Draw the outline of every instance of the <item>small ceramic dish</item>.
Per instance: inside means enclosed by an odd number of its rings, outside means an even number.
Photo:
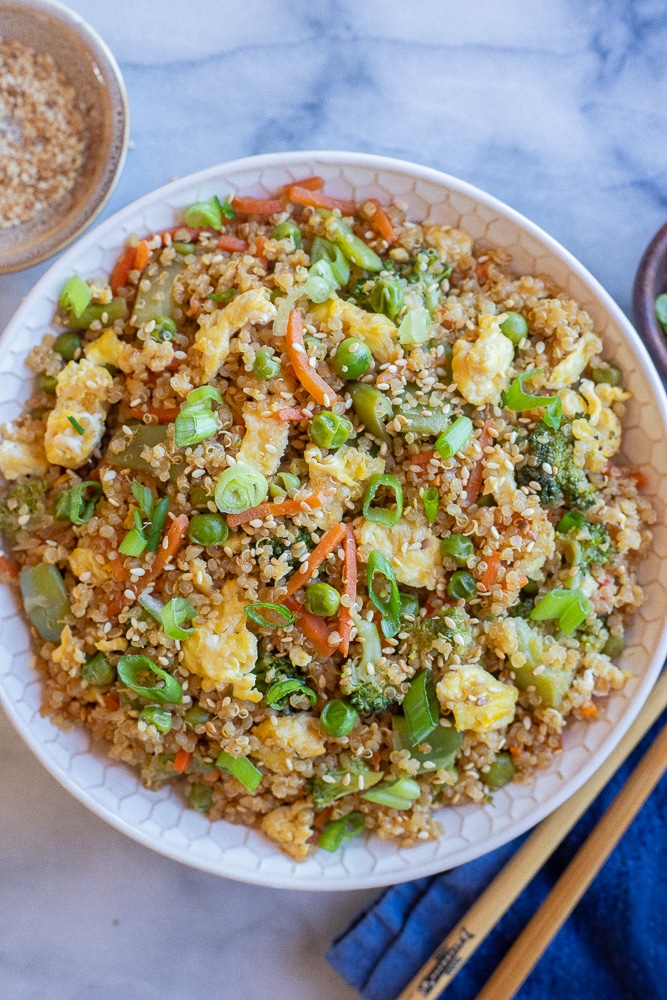
[[[633,315],[638,332],[642,338],[663,382],[667,383],[667,335],[656,317],[655,308],[655,300],[661,294],[667,292],[667,222],[656,234],[645,251],[636,274],[633,293]]]
[[[117,63],[104,42],[77,14],[54,0],[0,0],[0,41],[15,41],[39,54],[50,55],[57,67],[74,89],[88,139],[82,167],[72,188],[58,201],[28,221],[0,230],[0,274],[22,270],[54,255],[78,236],[100,212],[111,194],[122,169],[129,137],[129,115],[126,91]]]

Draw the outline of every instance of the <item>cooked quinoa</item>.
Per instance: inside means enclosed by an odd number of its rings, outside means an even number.
[[[654,516],[641,494],[642,475],[616,463],[627,391],[588,314],[543,277],[514,274],[507,251],[478,247],[464,230],[408,220],[400,205],[351,204],[327,197],[316,177],[265,200],[238,198],[191,205],[172,230],[131,240],[111,274],[68,281],[50,331],[27,358],[36,386],[21,416],[2,428],[0,525],[12,550],[3,560],[4,576],[20,585],[43,679],[42,711],[64,728],[85,725],[115,759],[138,769],[148,788],[174,782],[186,803],[211,817],[256,827],[299,861],[322,846],[330,850],[363,829],[404,846],[446,835],[433,811],[472,800],[484,809],[499,786],[533,781],[567,746],[567,719],[592,720],[628,676],[614,661],[623,648],[626,624],[643,599],[634,571]]]

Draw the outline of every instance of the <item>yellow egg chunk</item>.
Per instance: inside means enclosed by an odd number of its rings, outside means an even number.
[[[113,379],[108,370],[83,357],[80,361],[70,361],[57,377],[56,404],[48,416],[44,443],[48,461],[52,464],[74,469],[78,468],[86,462],[103,437]],[[77,429],[76,424],[84,431]]]
[[[456,729],[460,731],[469,730],[479,733],[500,729],[511,723],[514,717],[518,692],[515,688],[500,681],[481,667],[469,665],[448,672],[437,685],[436,689],[439,702],[444,710],[453,712]]]
[[[313,445],[305,449],[304,457],[308,465],[309,483],[314,493],[326,493],[330,497],[323,508],[317,510],[304,519],[304,523],[311,524],[320,529],[326,529],[341,521],[348,509],[346,504],[355,502],[362,497],[372,475],[384,473],[385,462],[382,458],[373,456],[354,447],[342,446],[335,451],[324,455],[320,449]]]
[[[262,326],[273,320],[276,314],[276,308],[270,301],[268,289],[262,287],[250,289],[238,295],[222,309],[212,314],[204,314],[199,319],[200,328],[195,336],[194,347],[201,355],[201,372],[200,385],[208,382],[217,372],[229,354],[231,336],[245,325]]]
[[[361,562],[367,562],[372,550],[376,550],[386,557],[391,564],[398,582],[415,587],[433,590],[444,576],[439,540],[425,523],[413,522],[403,518],[395,525],[391,527],[363,519],[355,528],[355,535],[359,548],[358,552]]]
[[[507,388],[514,355],[514,348],[511,342],[501,331],[497,316],[482,315],[479,320],[479,335],[473,343],[459,338],[453,345],[452,367],[453,379],[462,395],[469,403],[478,406],[488,403],[496,405],[500,402],[501,393]]]
[[[98,338],[86,345],[84,349],[84,353],[87,359],[100,366],[111,365],[115,367],[120,367],[119,362],[121,346],[122,343],[113,329],[107,329],[102,332]]]
[[[298,800],[293,803],[276,808],[266,815],[262,817],[260,825],[264,833],[279,844],[282,849],[297,860],[304,860],[310,854],[309,845],[310,839],[313,834],[313,827],[314,811],[307,800]]]
[[[82,581],[103,585],[111,578],[111,566],[107,563],[102,564],[97,561],[96,554],[91,548],[79,545],[69,554],[68,561],[73,573]]]
[[[246,430],[242,443],[237,456],[237,461],[252,466],[268,478],[277,472],[288,444],[290,428],[289,423],[282,421],[271,415],[265,416],[266,407],[258,404],[250,404],[244,408],[242,415]]]
[[[255,754],[270,770],[287,775],[291,770],[287,762],[293,758],[306,759],[319,756],[326,751],[322,730],[316,718],[305,711],[294,715],[270,716],[253,729],[253,734],[263,745]]]
[[[565,356],[553,369],[548,380],[548,386],[552,388],[562,388],[571,384],[578,380],[591,359],[602,350],[602,342],[599,337],[591,332],[587,332],[579,339],[574,350]]]
[[[321,304],[313,307],[312,312],[322,323],[340,316],[345,336],[354,336],[366,343],[377,363],[382,364],[393,362],[403,357],[403,351],[397,339],[397,327],[390,319],[382,314],[369,313],[352,302],[333,297]]]
[[[14,480],[22,476],[44,476],[48,470],[49,464],[44,449],[44,444],[42,438],[38,437],[31,441],[24,441],[17,436],[18,428],[11,423],[3,426],[2,431],[3,438],[0,442],[0,472],[9,481]]]

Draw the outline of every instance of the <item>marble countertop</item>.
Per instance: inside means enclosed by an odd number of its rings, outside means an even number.
[[[295,0],[279,3],[268,0],[145,0],[74,0],[69,4],[103,36],[119,63],[129,92],[132,143],[122,175],[104,216],[172,178],[239,156],[293,149],[340,149],[372,152],[415,160],[453,174],[486,189],[542,226],[584,263],[628,313],[634,273],[646,245],[667,214],[667,169],[664,139],[667,121],[667,10],[657,1],[506,0],[422,0],[413,6],[398,0]],[[302,894],[244,885],[195,871],[150,852],[103,823],[64,791],[29,752],[0,711],[0,979],[4,996],[13,1000],[115,998],[185,1000],[205,992],[231,1000],[312,1000],[314,996],[350,1000],[356,995],[325,964],[326,944],[376,892]],[[48,265],[0,278],[0,329]]]

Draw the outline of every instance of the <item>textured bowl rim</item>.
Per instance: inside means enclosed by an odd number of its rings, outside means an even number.
[[[624,313],[593,275],[571,253],[534,223],[500,200],[467,182],[435,169],[404,160],[371,154],[321,150],[262,154],[238,159],[213,166],[163,185],[126,206],[91,230],[52,264],[19,307],[0,338],[0,348],[13,328],[26,320],[34,302],[44,293],[57,273],[66,273],[68,266],[89,242],[103,244],[105,239],[147,207],[172,198],[195,187],[221,181],[236,172],[265,170],[276,167],[296,168],[318,162],[323,166],[360,167],[396,172],[443,187],[472,199],[511,221],[536,238],[574,273],[620,328],[633,349],[659,408],[663,426],[667,426],[667,396],[644,345]],[[400,872],[347,875],[344,882],[329,882],[321,876],[295,879],[294,875],[265,871],[225,871],[201,858],[190,857],[186,849],[155,843],[154,839],[96,801],[60,771],[57,764],[42,747],[35,745],[28,724],[20,716],[0,684],[0,697],[12,723],[50,773],[72,794],[101,818],[142,845],[191,867],[240,881],[269,887],[315,891],[342,891],[383,886],[433,874],[450,867],[442,857],[420,862]],[[634,695],[621,718],[576,774],[528,814],[485,840],[483,852],[470,851],[455,863],[462,864],[488,853],[526,832],[575,793],[607,757],[634,721],[660,672],[667,653],[667,622],[663,622],[659,639]]]

